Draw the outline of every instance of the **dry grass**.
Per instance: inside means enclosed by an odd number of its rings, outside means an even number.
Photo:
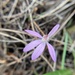
[[[75,13],[75,0],[0,0],[0,75],[37,75],[37,72],[40,75],[42,75],[44,73],[58,69],[60,69],[61,65],[61,58],[62,56],[58,53],[62,53],[64,42],[64,33],[61,31],[65,28],[66,29],[68,23],[73,17]],[[46,52],[45,51],[43,55],[36,60],[34,61],[31,60],[31,57],[32,51],[28,53],[23,53],[23,51],[22,51],[25,45],[29,43],[31,41],[35,39],[24,32],[25,29],[31,29],[41,33],[43,35],[48,33],[53,27],[53,26],[58,23],[60,24],[60,27],[58,31],[54,35],[52,39],[51,40],[51,44],[55,47],[58,59],[57,58],[57,63],[53,63],[49,55],[50,54]],[[71,56],[66,58],[65,67],[67,67],[73,69],[74,69],[73,57],[71,53]],[[67,49],[68,53],[70,51],[70,47],[72,48],[72,45],[69,42],[68,45],[69,50]],[[74,22],[75,20],[71,21]],[[67,56],[69,56],[68,54]],[[72,54],[72,51],[71,52]]]

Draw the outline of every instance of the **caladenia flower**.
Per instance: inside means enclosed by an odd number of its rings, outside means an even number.
[[[58,24],[53,27],[53,29],[49,33],[48,35],[41,36],[39,33],[36,32],[31,30],[25,30],[25,32],[27,32],[29,34],[33,36],[38,37],[38,39],[31,42],[29,44],[26,45],[26,47],[23,49],[24,52],[27,52],[35,48],[34,52],[33,53],[32,56],[31,56],[32,60],[34,60],[39,57],[43,52],[47,44],[48,50],[50,55],[50,54],[52,59],[53,59],[54,62],[56,62],[56,54],[53,46],[47,42],[49,41],[49,38],[58,30],[59,26],[61,26]],[[36,47],[36,48],[35,48]]]

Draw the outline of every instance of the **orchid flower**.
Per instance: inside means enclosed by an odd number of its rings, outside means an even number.
[[[56,54],[54,48],[52,45],[48,43],[49,39],[58,29],[60,25],[58,24],[53,27],[53,29],[49,33],[48,35],[41,36],[40,34],[36,32],[31,30],[25,30],[25,32],[27,32],[29,34],[33,36],[38,37],[38,39],[31,42],[29,44],[26,45],[26,47],[23,49],[24,52],[27,52],[35,48],[34,52],[33,53],[32,56],[31,56],[32,60],[34,60],[37,59],[42,54],[45,48],[45,46],[47,45],[50,56],[50,54],[52,59],[53,59],[54,62],[56,62]],[[36,47],[36,48],[35,48]]]

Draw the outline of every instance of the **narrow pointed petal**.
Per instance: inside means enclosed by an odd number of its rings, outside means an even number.
[[[40,56],[43,52],[46,44],[45,43],[41,43],[34,51],[32,55],[32,60],[34,60]]]
[[[43,42],[40,40],[36,40],[34,41],[33,41],[26,45],[26,47],[22,50],[25,52],[27,52],[33,49],[35,49],[33,48],[37,46],[41,43]]]
[[[47,44],[49,52],[49,53],[51,56],[54,62],[56,62],[56,54],[54,49],[52,45],[48,43]]]
[[[48,36],[51,37],[58,29],[60,25],[58,23],[57,25],[53,27],[53,29],[49,32]]]
[[[30,30],[25,30],[26,32],[33,36],[41,38],[43,37],[38,33],[34,31]]]

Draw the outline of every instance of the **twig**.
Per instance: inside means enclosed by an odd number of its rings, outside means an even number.
[[[23,43],[24,44],[26,43],[24,41],[17,38],[8,34],[1,32],[0,31],[0,35],[1,35],[12,38],[13,39],[18,40],[18,41]]]
[[[8,16],[8,18],[9,20],[12,15],[18,2],[18,0],[15,0],[11,10]]]
[[[41,29],[37,24],[35,21],[33,22],[34,24],[42,34],[43,36],[44,34],[44,33]]]
[[[23,15],[24,13],[28,11],[28,9],[30,9],[36,1],[37,0],[33,0],[29,6],[25,9],[26,10],[22,12],[14,15],[10,16],[10,18],[14,18],[19,16],[19,17]],[[3,16],[3,18],[8,18],[8,16]]]
[[[23,31],[13,30],[11,29],[0,28],[0,31],[3,31],[12,32],[16,33],[27,34]]]
[[[41,19],[51,15],[62,7],[68,2],[71,0],[64,0],[62,3],[53,10],[50,10],[46,12],[42,15],[40,15],[38,19]]]
[[[75,9],[68,18],[67,16],[67,18],[62,24],[58,30],[52,37],[54,37],[57,33],[61,31],[66,24],[72,17],[75,13]]]
[[[54,70],[52,66],[46,58],[42,55],[41,56],[49,66],[52,70],[53,72]]]
[[[28,9],[30,18],[32,30],[34,30],[33,20],[32,15],[31,9],[30,8]],[[29,5],[29,1],[27,0],[27,4]]]
[[[3,7],[7,6],[6,5],[9,1],[10,0],[6,0],[1,2],[0,0],[0,8]]]
[[[29,53],[23,57],[22,57],[18,60],[21,61],[21,60],[26,58],[27,57],[33,53],[31,52]],[[8,64],[7,63],[7,67],[12,65],[18,62],[16,61],[14,61],[12,62]]]

